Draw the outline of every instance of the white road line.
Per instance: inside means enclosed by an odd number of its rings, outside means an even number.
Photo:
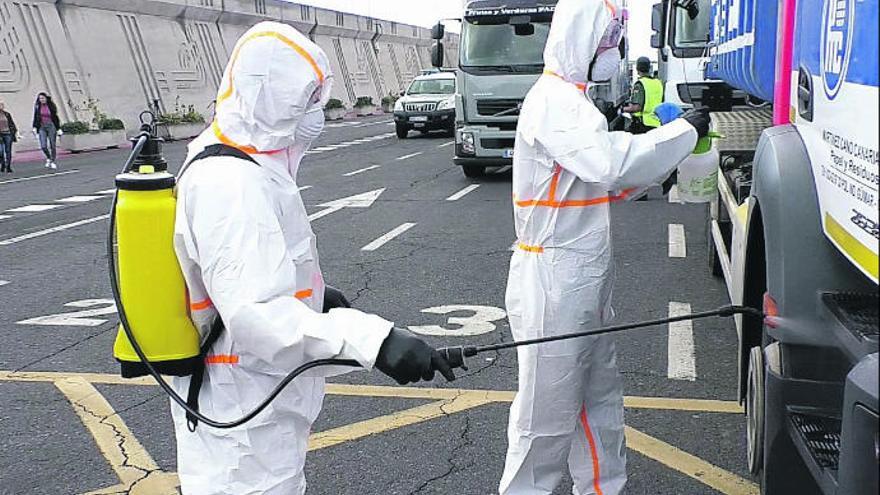
[[[58,202],[69,203],[83,203],[100,199],[104,199],[104,196],[72,196],[70,197],[64,198],[57,200]]]
[[[374,165],[367,167],[343,174],[343,176],[349,177],[353,176],[372,170],[376,169],[381,167],[378,165]]]
[[[436,148],[444,148],[455,144],[455,141],[450,141],[448,142],[440,145]]]
[[[95,194],[99,194],[103,195],[108,194],[115,194],[117,190],[117,189],[113,188],[115,189],[110,189],[96,192]]]
[[[668,199],[669,203],[681,203],[679,191],[677,183],[670,188],[668,195]]]
[[[88,224],[107,219],[109,218],[109,214],[105,214],[100,216],[94,217],[67,224],[61,225],[47,229],[0,241],[0,246],[5,246],[15,244],[27,240],[62,231]]]
[[[297,189],[300,191],[304,191],[312,188],[313,186],[308,185],[306,186],[302,186]]]
[[[416,225],[416,223],[404,223],[386,234],[385,234],[361,248],[362,251],[374,251],[378,249],[388,242],[402,234]]]
[[[397,158],[396,160],[400,161],[415,157],[423,154],[423,152],[418,152],[406,155]]]
[[[669,246],[668,249],[668,256],[672,258],[686,258],[686,243],[684,226],[681,224],[669,224],[668,229]]]
[[[471,184],[445,199],[448,201],[456,201],[478,188],[479,188],[479,184]]]
[[[0,181],[0,185],[27,181],[56,176],[71,174],[79,172],[78,168],[68,171],[52,173],[29,177],[18,178],[16,179],[11,179],[4,181]]]
[[[334,148],[327,146],[323,146],[321,147],[315,148],[309,151],[314,152],[320,152],[331,151],[336,148]]]
[[[35,212],[39,212],[46,211],[61,207],[61,205],[52,205],[39,204],[35,205],[27,205],[22,207],[6,210],[7,213],[16,213]]]
[[[341,210],[343,207],[329,207],[312,214],[307,217],[310,222],[319,219],[323,217]]]
[[[11,282],[4,280],[0,280],[0,286],[8,285]]]
[[[10,215],[0,215],[0,220],[8,218],[12,218],[11,217]]]
[[[676,380],[695,381],[697,376],[696,372],[693,330],[691,321],[670,322],[668,329],[668,365],[667,374],[668,378]],[[669,317],[686,315],[691,313],[691,305],[686,303],[669,302]]]
[[[494,174],[502,174],[512,169],[512,166],[508,165],[506,166],[504,166],[494,172]]]

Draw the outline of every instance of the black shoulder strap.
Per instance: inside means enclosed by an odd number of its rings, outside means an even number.
[[[205,370],[205,360],[211,348],[219,338],[224,326],[222,321],[218,315],[212,325],[209,333],[200,350],[200,357],[199,362],[191,377],[187,398],[187,404],[195,411],[199,411],[199,394],[203,382]],[[194,162],[211,157],[233,157],[259,165],[250,155],[236,148],[223,144],[216,144],[208,146],[185,165],[187,167]],[[186,416],[189,430],[194,432],[198,423],[198,419],[187,411]]]
[[[255,159],[246,153],[234,147],[224,144],[214,144],[208,146],[191,160],[190,163],[210,157],[217,157],[221,156],[232,157],[248,161],[255,164],[258,164]]]
[[[187,400],[187,405],[195,411],[199,411],[199,403],[198,398],[203,381],[206,364],[205,360],[213,345],[220,338],[224,326],[219,314],[215,317],[208,335],[201,347],[198,363],[192,374],[188,391]],[[189,430],[194,432],[198,423],[197,418],[187,411],[186,416]]]

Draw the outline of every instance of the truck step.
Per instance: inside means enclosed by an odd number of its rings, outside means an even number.
[[[880,297],[877,293],[824,293],[821,298],[827,313],[831,320],[836,323],[835,333],[852,358],[859,360],[864,356],[878,351],[878,341],[880,341],[880,312],[878,308]]]
[[[841,420],[830,417],[791,412],[790,419],[802,442],[820,467],[837,471],[840,451],[841,425]]]

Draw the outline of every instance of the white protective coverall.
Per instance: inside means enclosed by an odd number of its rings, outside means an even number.
[[[511,260],[506,301],[513,337],[518,340],[582,331],[607,324],[613,314],[610,306],[613,274],[609,204],[630,196],[633,189],[659,183],[694,149],[698,132],[683,119],[638,136],[620,132],[608,132],[605,118],[585,95],[588,70],[601,39],[618,8],[609,0],[559,0],[544,54],[546,71],[526,97],[519,119],[514,155],[513,186],[517,246]],[[519,348],[519,389],[511,408],[508,433],[509,447],[499,492],[504,495],[551,494],[562,478],[567,463],[575,485],[574,494],[617,495],[626,482],[622,383],[617,368],[613,338],[601,336]]]
[[[189,145],[189,160],[209,145],[224,142],[249,153],[260,165],[229,157],[215,157],[194,162],[179,182],[174,246],[188,286],[192,316],[204,338],[218,311],[226,327],[210,353],[200,397],[201,413],[225,422],[239,417],[261,402],[288,372],[308,361],[323,358],[352,358],[370,370],[393,323],[352,309],[336,309],[321,315],[324,286],[314,237],[296,182],[297,168],[309,144],[294,139],[308,109],[321,109],[330,95],[331,69],[324,51],[290,26],[266,21],[253,27],[238,41],[220,87],[214,124]],[[194,433],[188,430],[184,410],[172,403],[178,449],[178,469],[183,493],[190,495],[224,494],[301,495],[306,488],[303,470],[311,426],[322,406],[325,374],[342,371],[318,367],[311,375],[299,377],[264,411],[248,424],[229,430],[217,430],[200,423]],[[177,393],[187,396],[189,377],[173,380]]]

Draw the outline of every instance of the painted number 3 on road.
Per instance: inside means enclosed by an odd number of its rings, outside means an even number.
[[[494,322],[506,318],[506,312],[500,308],[487,306],[463,305],[448,305],[423,309],[422,313],[445,315],[458,312],[473,313],[469,316],[448,316],[448,324],[459,326],[455,328],[446,328],[438,325],[408,326],[409,330],[422,335],[433,336],[474,336],[489,333],[496,329]]]

